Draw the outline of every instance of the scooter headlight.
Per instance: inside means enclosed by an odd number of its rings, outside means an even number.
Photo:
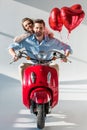
[[[32,83],[35,83],[36,81],[36,75],[33,71],[31,74],[31,79]]]
[[[50,83],[51,79],[51,72],[48,72],[47,77],[47,83]]]

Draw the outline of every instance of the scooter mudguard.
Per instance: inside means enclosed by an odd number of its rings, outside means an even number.
[[[47,103],[52,100],[52,96],[50,91],[46,89],[42,88],[38,88],[34,90],[33,90],[31,94],[30,95],[30,99],[32,100],[37,104],[43,104]]]

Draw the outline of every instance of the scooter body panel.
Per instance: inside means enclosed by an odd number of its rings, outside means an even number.
[[[30,99],[32,99],[36,102],[41,103],[45,103],[49,100],[51,99],[52,103],[51,105],[53,105],[50,107],[54,107],[58,102],[59,89],[58,88],[58,76],[57,72],[54,68],[44,65],[36,65],[28,67],[24,70],[23,82],[22,87],[23,100],[23,104],[27,107],[30,108]]]

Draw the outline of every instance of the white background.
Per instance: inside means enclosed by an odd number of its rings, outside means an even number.
[[[40,18],[44,19],[48,28],[54,33],[55,37],[60,39],[61,41],[61,35],[62,37],[62,41],[65,42],[71,46],[73,50],[73,54],[68,58],[73,62],[71,63],[63,63],[59,62],[60,68],[59,76],[60,84],[60,102],[54,112],[55,114],[59,114],[56,120],[57,121],[61,118],[59,125],[57,125],[59,123],[58,122],[50,125],[49,123],[48,127],[49,125],[52,130],[54,125],[58,127],[54,127],[54,130],[55,129],[59,127],[60,130],[66,129],[81,130],[84,126],[84,130],[86,130],[87,126],[87,121],[86,123],[87,117],[86,111],[87,109],[87,56],[87,37],[86,10],[87,1],[85,0],[78,0],[73,0],[43,0],[45,1],[37,0],[0,0],[0,106],[1,112],[0,121],[3,121],[0,125],[3,130],[7,128],[5,126],[7,123],[9,127],[8,129],[10,130],[10,125],[15,126],[13,122],[14,122],[17,116],[19,120],[19,115],[17,115],[21,109],[25,109],[22,104],[21,99],[21,89],[19,79],[18,70],[18,66],[22,61],[23,60],[18,61],[18,62],[11,65],[9,64],[11,60],[11,57],[8,52],[8,48],[9,44],[13,42],[13,38],[17,35],[19,35],[24,32],[21,26],[21,22],[22,18],[27,17],[29,17],[33,19]],[[62,31],[60,36],[59,32],[56,32],[50,29],[48,21],[49,15],[52,8],[56,7],[60,8],[64,6],[71,6],[77,3],[78,3],[82,5],[83,9],[85,12],[85,18],[79,26],[70,33],[69,37],[68,38],[68,33],[66,29],[63,27]],[[48,122],[53,121],[48,119]],[[12,96],[16,96],[16,100],[14,97]],[[12,120],[11,125],[10,122],[10,120]],[[53,114],[54,118],[56,117]],[[69,127],[64,127],[64,126],[68,126]],[[8,122],[8,118],[9,116],[9,120]],[[14,115],[14,118],[10,118],[13,117]],[[25,127],[23,127],[24,129],[25,130]]]

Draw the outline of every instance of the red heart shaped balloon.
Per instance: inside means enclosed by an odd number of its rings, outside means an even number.
[[[56,8],[53,8],[50,14],[49,19],[49,24],[52,29],[60,32],[62,29],[63,24],[61,16],[61,12],[60,9]]]
[[[72,5],[70,8],[73,10],[82,10],[82,6],[79,4],[74,4],[76,5]]]
[[[84,11],[81,9],[75,8],[75,5],[73,9],[68,7],[65,7],[61,8],[61,13],[64,26],[68,29],[69,33],[80,24],[83,19],[85,15]]]

